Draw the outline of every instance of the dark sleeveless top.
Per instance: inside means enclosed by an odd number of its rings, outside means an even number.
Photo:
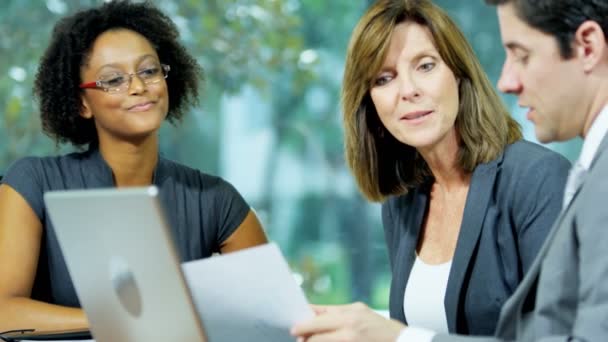
[[[86,152],[76,153],[55,157],[27,157],[14,162],[9,168],[2,181],[22,195],[42,222],[43,230],[38,267],[31,298],[46,302],[66,306],[80,307],[79,302],[43,201],[43,193],[54,190],[106,188],[115,186],[111,170],[97,149],[92,149]],[[160,157],[154,173],[153,182],[159,189],[159,198],[171,227],[176,248],[182,262],[208,257],[213,253],[219,251],[219,246],[235,231],[245,218],[250,209],[245,201],[232,185],[221,179]]]

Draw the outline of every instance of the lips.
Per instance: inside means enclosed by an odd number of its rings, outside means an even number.
[[[146,111],[150,109],[155,103],[154,101],[144,101],[146,102],[142,102],[129,107],[128,108],[127,110],[130,111],[137,112],[142,111]]]
[[[432,113],[434,111],[430,110],[424,110],[420,111],[415,111],[407,113],[400,117],[400,120],[414,120],[422,118]]]
[[[534,108],[530,107],[529,107],[526,113],[526,117],[529,121],[533,121],[533,115],[535,111]]]
[[[533,118],[532,118],[534,111],[535,113],[535,108],[525,105],[521,103],[517,104],[526,111],[526,118],[531,121],[532,121]]]

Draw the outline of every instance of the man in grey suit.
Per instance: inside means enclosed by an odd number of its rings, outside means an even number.
[[[506,57],[498,86],[501,91],[517,95],[521,106],[528,108],[527,118],[535,124],[536,136],[541,142],[564,141],[580,136],[585,140],[580,156],[572,169],[566,186],[563,209],[533,264],[515,292],[503,306],[494,336],[477,337],[442,334],[414,327],[403,328],[397,321],[387,326],[386,320],[368,313],[369,309],[361,304],[343,310],[349,314],[347,324],[340,323],[341,333],[324,337],[313,335],[305,339],[309,342],[326,341],[378,341],[395,342],[413,341],[456,342],[538,341],[547,342],[586,341],[608,341],[608,203],[608,162],[608,0],[485,0],[488,4],[496,5]],[[306,336],[306,330],[319,331],[335,329],[336,322],[327,321],[324,326],[294,328],[295,335]]]
[[[502,92],[517,94],[520,106],[529,108],[527,116],[535,125],[536,136],[541,142],[562,141],[580,136],[585,140],[580,157],[571,172],[566,189],[563,209],[537,258],[517,290],[503,306],[494,338],[474,340],[504,341],[608,341],[608,203],[608,163],[608,0],[485,0],[497,6],[502,39],[506,50],[506,58],[498,85]],[[468,341],[474,339],[448,335],[435,335],[432,341]]]

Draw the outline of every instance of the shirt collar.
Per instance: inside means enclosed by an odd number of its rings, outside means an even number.
[[[589,170],[593,160],[604,137],[608,131],[608,105],[606,105],[595,119],[591,126],[587,135],[584,140],[580,156],[578,161],[585,170]]]

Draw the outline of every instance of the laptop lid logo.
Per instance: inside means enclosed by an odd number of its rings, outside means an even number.
[[[119,301],[125,310],[134,317],[140,317],[142,310],[142,303],[140,291],[130,267],[125,260],[120,257],[112,257],[109,265],[111,282]]]

